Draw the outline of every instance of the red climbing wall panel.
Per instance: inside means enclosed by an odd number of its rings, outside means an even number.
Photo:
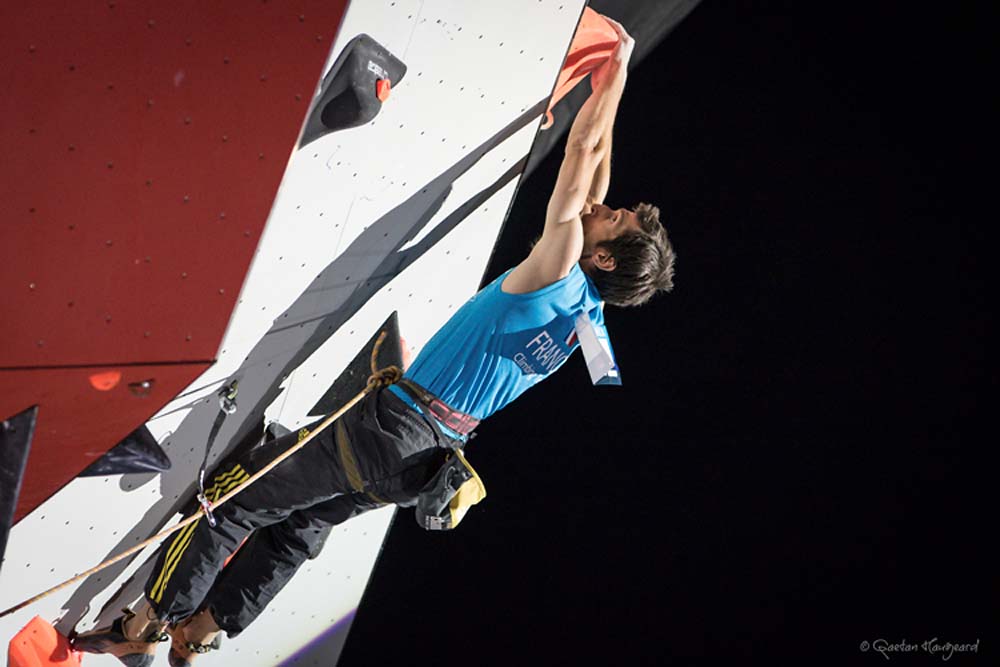
[[[225,329],[347,2],[312,0],[230,3],[181,0],[173,2],[5,3],[0,12],[0,143],[0,200],[5,204],[0,233],[0,290],[3,313],[0,342],[0,418],[36,403],[41,407],[18,512],[18,518],[75,476],[86,464],[148,418],[212,362]],[[138,368],[157,380],[155,394],[139,400],[127,390],[104,392],[68,384],[60,369],[100,366]],[[86,418],[93,428],[72,428]]]

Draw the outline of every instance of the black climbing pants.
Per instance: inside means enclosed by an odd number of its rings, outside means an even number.
[[[255,483],[213,512],[217,524],[213,528],[204,516],[166,540],[156,557],[156,564],[144,592],[161,619],[174,623],[208,607],[219,626],[233,637],[255,619],[309,557],[317,555],[331,527],[368,510],[390,503],[412,506],[420,490],[444,461],[446,450],[439,434],[421,415],[389,391],[379,390],[369,395],[343,417]],[[298,433],[292,433],[226,459],[216,469],[205,493],[211,501],[219,499],[298,441]],[[227,566],[223,564],[239,548]]]

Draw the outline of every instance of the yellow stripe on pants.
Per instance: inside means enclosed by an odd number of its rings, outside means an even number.
[[[187,547],[200,519],[200,518],[184,528],[174,540],[170,547],[166,556],[159,576],[151,591],[151,597],[153,602],[159,603],[169,580],[176,566]],[[216,483],[206,491],[206,497],[213,502],[250,478],[238,463],[231,471],[216,477]]]

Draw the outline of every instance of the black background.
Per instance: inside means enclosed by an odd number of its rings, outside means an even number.
[[[989,320],[983,255],[996,212],[971,208],[985,151],[975,123],[994,77],[977,76],[988,42],[973,35],[977,17],[916,12],[916,4],[704,2],[632,72],[616,123],[610,204],[658,203],[678,254],[676,290],[642,309],[606,311],[625,387],[592,387],[580,357],[482,426],[468,451],[490,493],[452,534],[426,534],[403,509],[392,527],[339,665],[657,664],[717,656],[881,665],[883,657],[858,650],[862,640],[981,642],[977,663],[995,652],[996,596],[993,482],[980,452],[996,443],[983,400],[996,381],[986,366]],[[561,156],[557,148],[521,187],[486,279],[519,262],[538,233]],[[928,661],[928,655],[896,656],[901,664]]]

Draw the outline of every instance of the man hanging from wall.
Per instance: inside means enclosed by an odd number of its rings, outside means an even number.
[[[634,43],[623,27],[610,19],[620,38],[612,57],[590,76],[593,90],[571,126],[561,167],[547,210],[543,233],[526,259],[474,295],[429,341],[399,383],[375,391],[311,442],[214,513],[214,526],[203,516],[162,545],[142,601],[110,625],[74,637],[76,650],[112,654],[130,667],[151,666],[158,641],[171,640],[169,660],[172,667],[188,666],[197,655],[219,647],[221,630],[234,637],[250,624],[311,554],[321,547],[325,528],[387,503],[411,507],[448,471],[464,461],[459,451],[476,425],[556,370],[576,347],[577,318],[603,327],[602,301],[619,306],[639,305],[672,286],[674,253],[656,207],[641,203],[633,209],[612,209],[602,203],[609,187],[612,129]],[[211,502],[232,490],[297,440],[294,433],[220,464],[206,494]],[[222,564],[243,543],[226,568]]]

